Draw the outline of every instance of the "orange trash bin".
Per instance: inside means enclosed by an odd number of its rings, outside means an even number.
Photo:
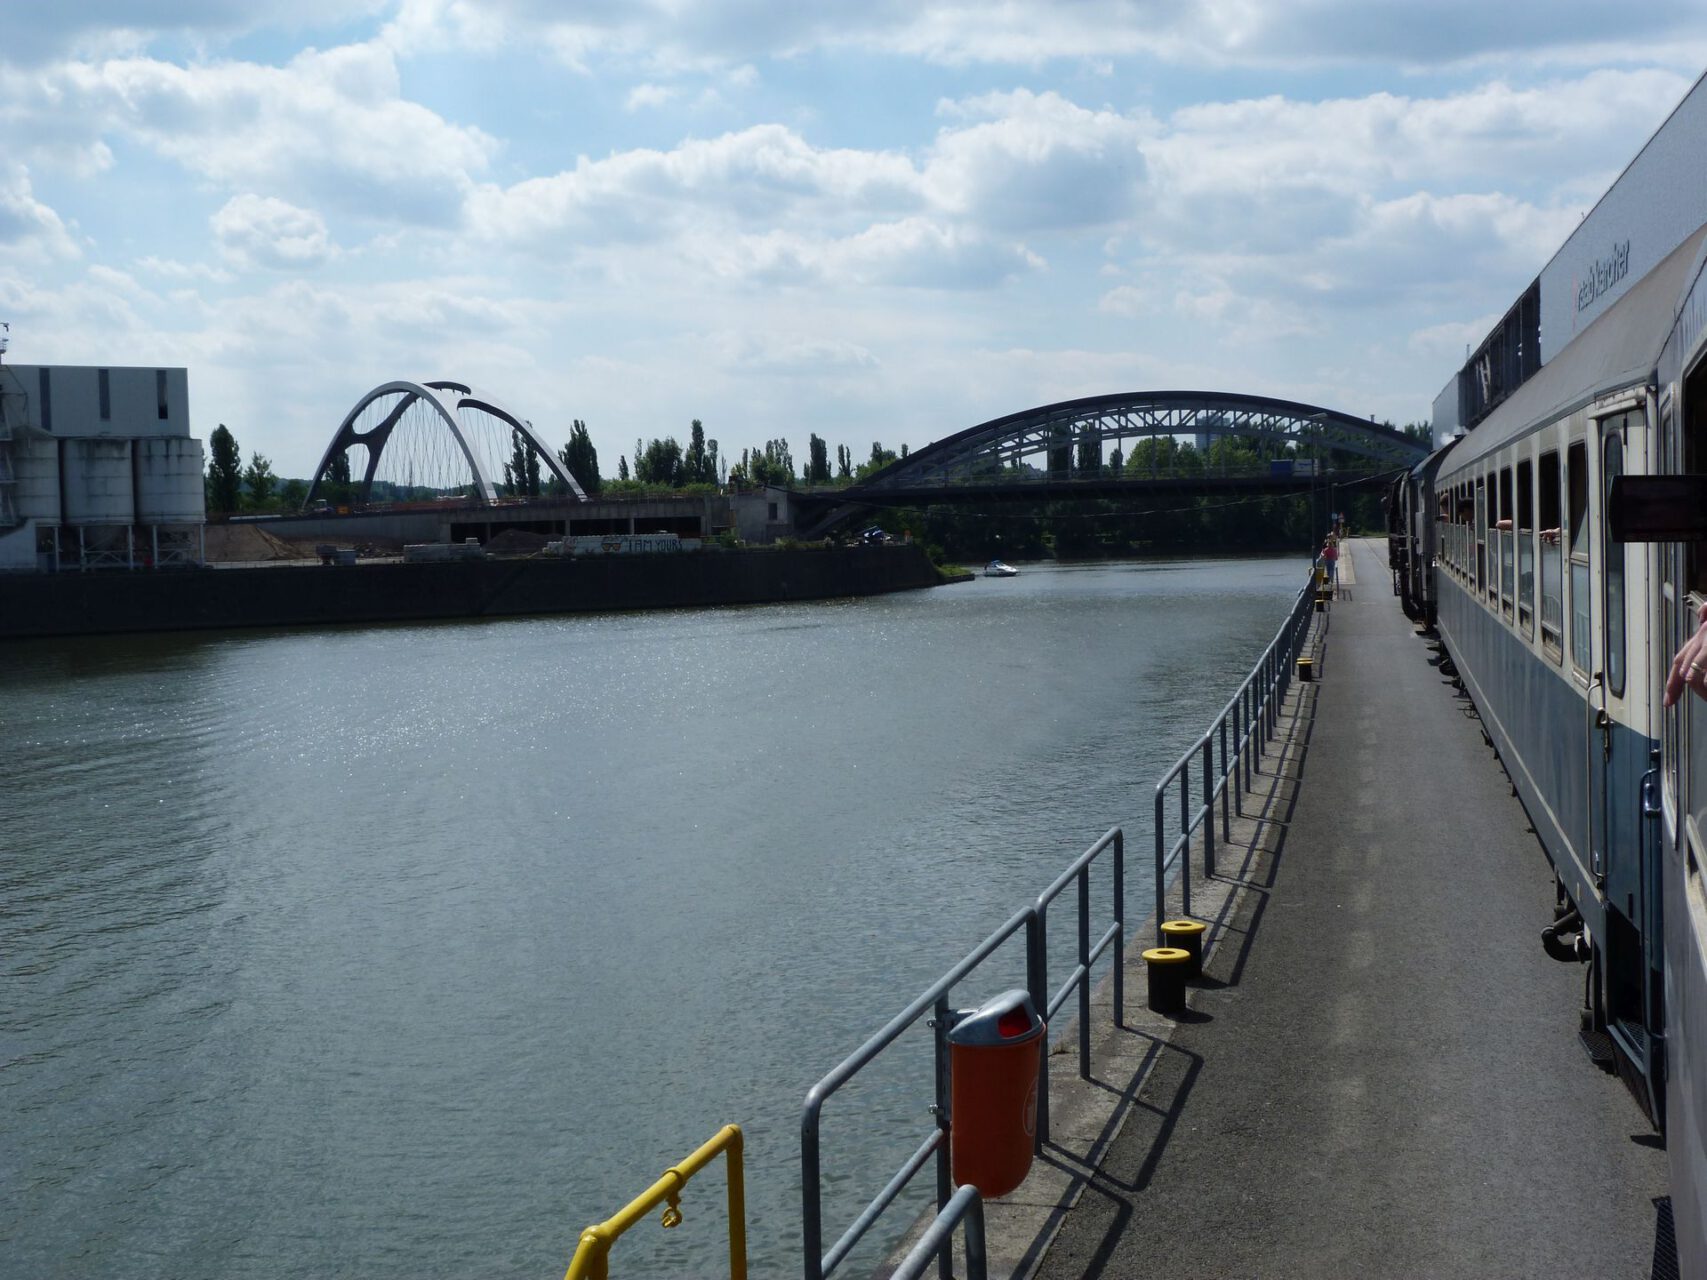
[[[1046,1028],[1027,991],[1015,989],[1001,994],[960,1018],[948,1033],[950,1060],[950,1147],[952,1175],[956,1185],[974,1185],[985,1198],[1004,1196],[1022,1184],[1033,1160],[1041,1056]]]

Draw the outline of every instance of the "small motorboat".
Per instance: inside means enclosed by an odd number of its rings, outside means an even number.
[[[982,572],[984,577],[1010,578],[1018,575],[1018,570],[1012,566],[999,559],[992,559]]]

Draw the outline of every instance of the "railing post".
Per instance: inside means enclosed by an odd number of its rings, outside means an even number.
[[[732,1280],[746,1280],[747,1270],[745,1223],[743,1138],[738,1132],[725,1151],[727,1194],[726,1201],[729,1222],[731,1226],[730,1243],[730,1264]]]
[[[1183,916],[1190,916],[1192,911],[1190,864],[1190,768],[1186,767],[1181,769],[1179,776],[1180,792],[1181,858],[1180,882],[1181,886],[1182,912]]]
[[[802,1124],[802,1224],[805,1280],[823,1280],[822,1261],[823,1257],[822,1238],[819,1133],[819,1104],[817,1098],[809,1098]]]
[[[1244,789],[1248,792],[1252,783],[1251,775],[1253,755],[1252,740],[1254,736],[1251,711],[1253,704],[1252,686],[1248,682],[1244,695],[1244,712],[1242,722],[1241,748],[1244,765]]]
[[[1165,806],[1165,791],[1159,786],[1155,794],[1154,811],[1154,900],[1156,927],[1156,945],[1161,946],[1166,941],[1159,925],[1166,919],[1164,818]]]
[[[1202,776],[1204,824],[1204,874],[1206,879],[1215,874],[1215,820],[1213,794],[1213,739],[1206,734],[1203,745]]]
[[[1222,781],[1222,837],[1224,842],[1231,842],[1230,806],[1231,802],[1230,794],[1234,789],[1229,757],[1229,719],[1224,714],[1218,723],[1219,753],[1219,775]]]
[[[1080,869],[1078,877],[1078,961],[1082,976],[1078,984],[1080,1079],[1090,1081],[1091,1031],[1090,929],[1090,863]]]
[[[1027,983],[1035,1009],[1042,1017],[1048,1006],[1047,924],[1046,909],[1035,909],[1027,920],[1026,931],[1027,959]],[[1049,1136],[1049,1047],[1047,1033],[1040,1048],[1040,1057],[1036,1129],[1033,1152],[1040,1155]]]
[[[1242,817],[1244,812],[1244,750],[1240,727],[1242,713],[1243,695],[1242,689],[1233,700],[1232,713],[1232,744],[1236,754],[1230,776],[1230,784],[1234,793],[1234,812]],[[1224,747],[1223,763],[1226,764]]]
[[[1270,649],[1265,708],[1267,713],[1265,729],[1268,738],[1272,739],[1278,722],[1275,714],[1278,700],[1277,690],[1280,679],[1280,671],[1283,655],[1280,651],[1280,646]]]
[[[937,1208],[938,1213],[945,1209],[954,1190],[951,1178],[949,1132],[952,1122],[950,1111],[951,1090],[948,1040],[953,1014],[946,991],[937,997],[934,1010],[935,1034],[935,1120],[943,1139],[935,1153]],[[937,1269],[939,1280],[953,1280],[952,1264],[953,1242],[950,1236],[939,1253]]]
[[[1113,883],[1112,892],[1117,933],[1113,969],[1113,989],[1115,1026],[1123,1028],[1126,1024],[1124,1010],[1124,962],[1126,933],[1125,926],[1126,915],[1124,901],[1124,837],[1122,828],[1116,828],[1113,850]]]

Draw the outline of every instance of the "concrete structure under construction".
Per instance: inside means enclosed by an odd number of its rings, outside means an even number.
[[[62,568],[137,568],[202,562],[205,515],[202,441],[190,437],[186,369],[0,364],[0,571],[49,571]]]

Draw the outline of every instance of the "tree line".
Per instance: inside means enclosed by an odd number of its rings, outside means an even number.
[[[1205,548],[1248,549],[1312,546],[1325,528],[1330,502],[1360,528],[1381,527],[1381,494],[1367,489],[1330,492],[1325,487],[1311,496],[994,502],[983,512],[957,505],[899,511],[873,509],[871,523],[922,538],[950,557],[1135,554]],[[576,418],[556,458],[588,495],[666,491],[689,493],[735,488],[853,485],[910,453],[905,443],[896,452],[873,440],[867,458],[856,464],[849,446],[837,445],[833,462],[827,441],[809,432],[805,464],[798,470],[787,438],[776,438],[730,459],[694,418],[685,447],[674,435],[636,440],[632,455],[619,456],[615,477],[605,477],[586,423]],[[1326,471],[1362,468],[1362,459],[1333,452],[1305,453],[1286,443],[1219,434],[1203,449],[1170,436],[1151,437],[1105,456],[1095,436],[1076,438],[1063,431],[1042,453],[1045,466],[989,459],[985,475],[991,479],[1047,475],[1057,478],[1130,477],[1255,471],[1280,460],[1313,460]],[[235,436],[222,424],[212,433],[206,482],[208,511],[218,514],[298,511],[308,496],[309,482],[275,476],[270,461],[256,450],[244,465]],[[552,496],[565,488],[543,465],[529,438],[514,431],[499,491],[510,497]],[[347,453],[331,460],[319,491],[335,507],[355,498]],[[376,481],[368,501],[419,501],[439,494]],[[1399,430],[1426,443],[1431,436],[1428,424],[1412,423]]]
[[[648,441],[637,437],[632,455],[619,455],[615,477],[601,473],[598,451],[583,420],[576,419],[556,458],[587,495],[656,492],[712,492],[734,487],[852,484],[909,452],[904,444],[898,453],[873,441],[868,459],[857,466],[847,445],[838,445],[833,466],[826,440],[811,432],[805,466],[798,470],[788,441],[779,437],[755,449],[744,449],[737,460],[724,455],[717,440],[707,437],[702,420],[692,419],[685,447],[673,434]],[[245,465],[236,437],[222,422],[210,436],[205,486],[207,511],[216,515],[281,513],[301,510],[311,488],[309,480],[279,478],[268,458],[254,450]],[[498,490],[505,497],[557,496],[567,488],[543,464],[530,439],[519,431],[512,431],[510,452]],[[334,455],[320,484],[320,494],[333,506],[347,505],[357,497],[347,451]],[[408,487],[375,479],[369,502],[425,501],[441,495],[431,486]]]

